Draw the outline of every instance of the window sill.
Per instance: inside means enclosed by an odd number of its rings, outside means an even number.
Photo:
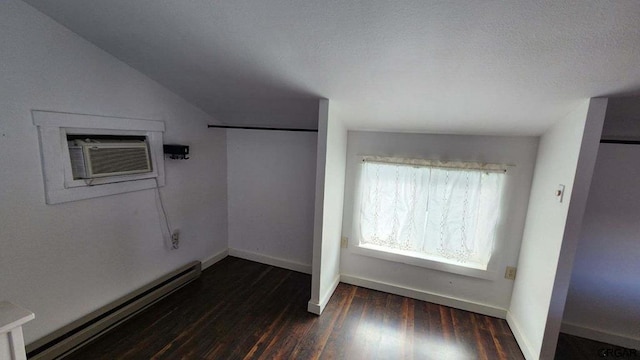
[[[429,255],[408,251],[390,249],[374,245],[365,245],[357,244],[351,247],[351,251],[356,254],[385,260],[394,262],[398,262],[420,267],[461,275],[489,280],[495,279],[496,272],[483,268],[478,265],[464,265],[443,259],[429,256]]]

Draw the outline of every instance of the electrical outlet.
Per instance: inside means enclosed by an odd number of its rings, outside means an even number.
[[[341,236],[341,247],[343,248],[347,248],[348,246],[348,237],[343,236],[342,238]]]
[[[179,247],[179,240],[180,242],[179,235],[179,230],[175,230],[171,236],[172,248],[174,249],[178,249]]]
[[[505,277],[506,279],[515,280],[516,276],[517,268],[508,266],[507,268],[506,266]]]

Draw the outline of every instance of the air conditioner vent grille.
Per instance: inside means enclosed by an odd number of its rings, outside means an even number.
[[[101,174],[103,175],[115,173],[132,172],[147,172],[151,170],[146,147],[128,148],[117,148],[100,147],[96,148],[88,148],[90,154],[91,162],[91,172],[94,174]]]

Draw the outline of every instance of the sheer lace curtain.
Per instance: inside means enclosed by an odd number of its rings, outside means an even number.
[[[364,161],[362,171],[360,224],[362,245],[375,245],[395,250],[414,252],[463,264],[471,264],[485,268],[491,257],[497,221],[499,217],[500,199],[504,170],[491,168],[487,170],[486,164],[450,163],[446,166],[434,167],[430,164],[403,163]]]

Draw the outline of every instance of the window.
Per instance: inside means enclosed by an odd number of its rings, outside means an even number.
[[[363,162],[361,177],[360,235],[359,244],[360,248],[481,270],[486,270],[492,254],[496,227],[500,213],[500,200],[505,169],[502,165],[476,163],[443,162],[409,159],[366,157]]]
[[[33,121],[38,129],[43,170],[46,204],[55,204],[146,189],[164,185],[164,168],[162,142],[164,123],[159,121],[132,119],[41,111],[33,111]],[[74,150],[70,148],[70,140],[87,139],[101,139],[107,141],[135,140],[144,142],[145,149],[148,150],[149,171],[141,172],[130,172],[126,174],[122,171],[113,176],[94,177],[90,180],[78,178],[73,162],[72,157]]]

